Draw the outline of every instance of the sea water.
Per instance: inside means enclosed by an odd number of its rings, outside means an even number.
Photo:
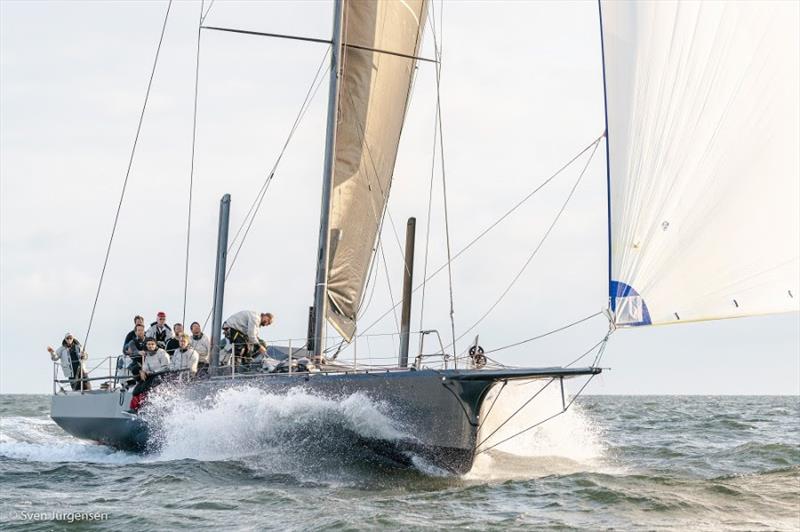
[[[300,391],[279,395],[252,388],[230,389],[199,405],[165,393],[148,407],[159,414],[158,454],[143,456],[80,441],[66,434],[49,419],[49,396],[0,395],[0,528],[7,530],[97,529],[164,530],[178,529],[275,530],[446,529],[800,530],[800,397],[582,396],[564,414],[502,442],[561,409],[562,398],[556,386],[543,391],[535,402],[525,405],[538,383],[504,389],[483,427],[483,449],[469,474],[454,477],[414,456],[414,469],[396,470],[382,463],[353,441],[353,434],[388,440],[404,436],[403,429],[391,418],[391,407],[357,394],[333,400]],[[502,422],[519,409],[510,422]]]

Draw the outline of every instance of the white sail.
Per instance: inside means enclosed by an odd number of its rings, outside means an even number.
[[[335,149],[335,164],[331,202],[330,261],[327,284],[328,308],[327,317],[345,339],[350,340],[355,329],[355,322],[380,226],[388,199],[398,147],[424,24],[427,4],[425,0],[346,0],[344,7],[343,32],[344,51],[339,96],[339,108]]]
[[[794,1],[782,2],[641,2],[601,1],[601,15],[608,126],[610,277],[610,306],[617,326],[659,324],[800,310],[800,4]]]

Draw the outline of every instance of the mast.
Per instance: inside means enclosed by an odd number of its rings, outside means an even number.
[[[402,310],[399,359],[399,367],[404,368],[408,366],[408,359],[410,327],[414,260],[415,240],[416,218],[412,217],[408,219],[406,231],[405,256],[403,276]]]
[[[222,315],[224,296],[224,286],[225,282],[229,224],[230,203],[231,199],[230,194],[225,194],[220,201],[218,236],[218,242],[216,258],[214,293],[210,359],[211,373],[215,374],[219,366],[220,339],[222,331]]]
[[[330,234],[330,204],[335,162],[334,154],[338,113],[340,75],[341,68],[340,63],[342,31],[343,0],[334,0],[332,48],[330,70],[329,94],[327,120],[327,128],[323,175],[319,238],[314,299],[314,321],[313,354],[315,358],[321,357],[324,351],[324,326],[326,317],[327,295],[327,282],[329,262]]]

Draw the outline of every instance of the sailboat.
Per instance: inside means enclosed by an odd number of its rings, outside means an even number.
[[[317,363],[316,371],[235,373],[219,365],[219,344],[213,347],[211,377],[185,383],[186,393],[199,401],[231,386],[253,386],[280,393],[300,387],[331,398],[358,391],[391,406],[392,416],[405,435],[388,441],[359,436],[361,444],[403,466],[416,455],[445,470],[461,475],[470,469],[477,453],[486,452],[488,436],[481,430],[508,382],[541,382],[531,389],[529,403],[550,383],[561,387],[563,413],[575,399],[565,397],[564,379],[595,376],[602,371],[599,362],[611,333],[619,329],[800,311],[800,85],[800,51],[797,44],[798,5],[736,2],[690,3],[599,2],[606,119],[605,139],[607,188],[608,229],[608,332],[593,362],[585,367],[512,368],[486,366],[486,355],[476,342],[463,359],[440,351],[435,360],[420,353],[410,364],[408,335],[413,269],[413,230],[408,233],[405,261],[401,347],[396,366],[374,370],[325,361],[325,323],[332,325],[346,343],[358,337],[358,317],[389,196],[400,137],[407,108],[428,8],[427,0],[380,1],[334,0],[327,127],[314,301],[306,346],[287,356],[304,356]],[[125,449],[147,450],[151,444],[149,423],[130,407],[133,389],[115,384],[103,390],[54,393],[51,418],[72,435]],[[230,197],[221,201],[211,341],[220,340]],[[208,29],[238,32],[235,28]]]

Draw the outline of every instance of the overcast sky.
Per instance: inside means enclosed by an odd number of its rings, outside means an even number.
[[[45,346],[58,344],[67,330],[83,340],[167,2],[20,2],[0,1],[0,391],[4,393],[48,393],[52,370]],[[453,252],[461,247],[604,131],[598,11],[595,2],[446,2],[443,9],[442,98],[446,171]],[[237,228],[281,148],[325,51],[325,45],[208,31],[202,34],[194,208],[186,321],[204,321],[211,303],[218,202],[224,192],[232,193],[232,228]],[[169,322],[181,321],[198,2],[174,3],[88,348],[94,361],[118,352],[135,313],[153,321],[158,310],[167,311]],[[592,383],[588,393],[653,394],[800,394],[800,322],[797,314],[619,331],[611,339],[602,365],[613,368]],[[241,309],[270,310],[278,317],[267,338],[303,338],[312,297],[327,93],[323,84],[286,153],[226,289],[226,315]],[[602,310],[606,304],[607,255],[604,150],[602,145],[557,226],[512,290],[476,329],[487,349],[521,340]],[[580,172],[577,164],[523,206],[453,264],[456,334],[466,330],[499,297],[543,235]],[[399,298],[403,262],[391,223],[402,241],[406,218],[418,217],[417,278],[421,278],[433,139],[435,88],[432,65],[421,63],[401,144],[383,242],[393,295]],[[205,24],[329,38],[331,9],[330,2],[225,2],[216,0]],[[565,363],[603,337],[607,326],[601,316],[567,332],[496,354],[500,361],[521,366]],[[442,273],[429,284],[423,324],[449,337],[447,277]],[[436,180],[428,266],[437,268],[445,259],[441,183]],[[362,323],[369,324],[392,305],[382,262],[374,295]],[[396,340],[389,336],[359,341],[359,353],[396,355]],[[392,313],[369,332],[390,334],[397,329]],[[419,329],[420,297],[416,297],[412,329]],[[432,40],[427,32],[422,55],[433,57]]]

